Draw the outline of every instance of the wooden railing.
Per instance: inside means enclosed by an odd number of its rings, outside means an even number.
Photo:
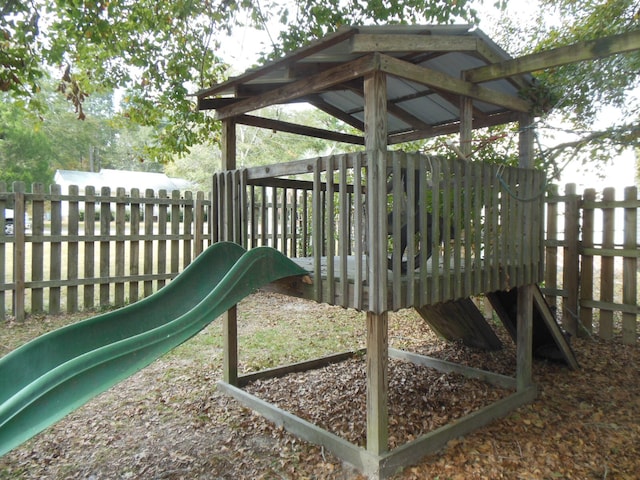
[[[214,240],[232,240],[248,247],[264,244],[277,248],[290,257],[312,257],[309,266],[315,277],[313,299],[359,309],[368,309],[368,285],[372,276],[367,261],[369,256],[367,234],[371,220],[388,223],[388,272],[390,309],[424,305],[539,281],[542,277],[542,225],[544,198],[544,180],[542,172],[398,152],[389,152],[388,215],[383,219],[370,220],[367,205],[367,159],[364,153],[345,154],[302,161],[219,173],[214,176],[214,193],[218,206]]]

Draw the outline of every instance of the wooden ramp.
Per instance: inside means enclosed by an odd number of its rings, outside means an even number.
[[[440,336],[449,341],[461,340],[465,346],[487,350],[499,350],[503,345],[489,324],[470,298],[464,298],[456,300],[418,307],[415,309],[435,332]]]
[[[576,357],[549,306],[544,299],[539,287],[535,285],[533,299],[533,347],[534,355],[538,357],[566,363],[572,369],[578,369],[579,367]],[[492,292],[486,295],[497,314],[515,342],[517,337],[517,287],[509,290]]]

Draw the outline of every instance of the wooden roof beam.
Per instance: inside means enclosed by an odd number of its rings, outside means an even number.
[[[629,32],[611,36],[591,41],[581,42],[571,45],[557,48],[543,52],[536,53],[474,69],[466,70],[465,77],[468,81],[477,83],[509,77],[516,75],[533,72],[567,64],[596,59],[617,54],[636,50],[640,50],[640,29]]]
[[[421,129],[430,128],[431,126],[422,121],[413,115],[409,112],[405,110],[391,101],[387,101],[387,110],[389,114],[404,122],[408,124],[415,129]]]
[[[349,125],[363,132],[364,130],[364,122],[359,120],[334,106],[326,102],[316,95],[307,99],[308,103]]]
[[[378,52],[440,52],[463,51],[476,51],[478,38],[470,36],[438,35],[410,34],[356,34],[351,39],[350,52],[356,54]]]
[[[389,135],[387,144],[391,145],[420,140],[444,135],[460,133],[460,123],[457,121],[441,125],[434,126],[428,129],[414,131]],[[482,118],[473,118],[472,128],[475,129],[516,122],[520,118],[518,113],[514,112],[505,112],[497,114],[489,115]]]
[[[217,110],[224,107],[235,104],[242,100],[242,98],[230,97],[217,97],[213,98],[199,98],[197,101],[197,107],[199,111],[210,110]],[[306,99],[294,99],[287,103],[293,104],[306,102]]]
[[[235,118],[237,123],[257,127],[317,138],[346,143],[360,145],[364,145],[364,138],[359,136],[336,132],[318,128],[301,125],[283,121],[248,115],[241,115]]]
[[[240,76],[232,78],[227,81],[202,90],[196,93],[198,98],[202,98],[211,96],[225,92],[227,93],[235,88],[235,85],[248,82],[253,79],[266,73],[272,71],[300,60],[339,43],[355,34],[357,30],[353,28],[349,27],[340,29],[319,41],[313,42],[309,45],[301,48],[285,56],[284,58],[273,61],[262,67],[249,70]]]
[[[380,67],[384,72],[422,84],[427,85],[435,89],[450,93],[469,97],[487,103],[503,107],[512,110],[526,113],[531,110],[531,103],[520,98],[498,92],[451,76],[431,69],[415,65],[405,61],[386,55],[380,55]]]
[[[234,104],[223,107],[217,110],[215,118],[221,120],[239,115],[272,105],[288,102],[297,98],[321,91],[347,81],[363,76],[372,71],[379,69],[379,57],[376,53],[362,57],[344,65],[329,69],[307,78],[296,81],[252,98],[244,99]]]

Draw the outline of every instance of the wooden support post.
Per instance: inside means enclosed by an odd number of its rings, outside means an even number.
[[[518,391],[524,391],[532,386],[533,332],[533,293],[534,285],[518,286],[517,309],[517,365],[516,382]],[[522,114],[520,118],[519,153],[519,167],[533,168],[534,164],[534,135],[531,114]],[[531,222],[531,210],[527,210],[522,222]],[[523,245],[532,245],[533,238],[523,238]],[[528,229],[524,229],[525,235],[531,234]]]
[[[388,358],[387,271],[387,219],[386,190],[387,158],[387,88],[386,75],[378,70],[365,77],[364,83],[365,105],[365,143],[368,159],[368,177],[367,188],[369,260],[368,265],[369,301],[367,318],[367,451],[377,455],[386,452],[388,448],[387,366]]]
[[[528,389],[532,384],[532,360],[533,354],[532,349],[533,331],[532,327],[533,323],[532,319],[533,315],[533,285],[518,287],[517,310],[517,370],[516,379],[518,392]]]
[[[583,333],[578,327],[578,323],[577,319],[579,294],[578,290],[579,284],[579,262],[578,241],[580,232],[579,219],[580,214],[579,209],[579,198],[576,192],[576,184],[567,184],[565,188],[565,207],[564,218],[565,222],[564,231],[565,244],[563,250],[563,290],[565,291],[562,302],[562,319],[564,327],[569,333],[575,336]]]
[[[460,108],[460,151],[465,158],[468,158],[472,152],[472,135],[473,113],[473,105],[471,97],[461,97]]]
[[[388,383],[387,371],[388,367],[388,315],[386,311],[378,315],[368,311],[366,319],[367,329],[367,434],[367,450],[374,454],[379,455],[388,451],[388,407],[387,403]]]
[[[368,266],[369,298],[369,305],[368,310],[379,314],[387,310],[387,216],[386,193],[387,158],[387,113],[386,76],[381,71],[376,71],[366,77],[364,82],[365,104],[365,144],[368,157],[368,181],[367,188],[369,261]]]
[[[223,322],[223,380],[227,383],[231,385],[237,386],[238,380],[238,357],[237,334],[237,306],[234,305],[231,309],[224,313],[222,318]],[[236,123],[234,119],[227,119],[222,122],[221,163],[222,171],[236,169]],[[229,215],[226,219],[226,225],[224,225],[221,233],[223,238],[228,241],[232,239],[233,235],[233,215]],[[231,185],[227,183],[224,188],[231,188]],[[229,198],[226,194],[223,198]]]
[[[227,383],[234,386],[238,386],[238,356],[237,333],[237,306],[234,306],[223,314],[223,380]]]

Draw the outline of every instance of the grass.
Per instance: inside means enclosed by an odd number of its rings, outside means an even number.
[[[240,368],[242,373],[246,373],[318,357],[332,353],[360,348],[364,333],[364,322],[363,317],[345,309],[318,304],[310,301],[296,300],[274,294],[258,293],[248,297],[238,305],[238,344]],[[221,322],[215,320],[203,331],[168,354],[169,359],[185,362],[210,363],[219,366],[222,360],[223,339]]]
[[[269,301],[262,309],[255,302],[265,301],[259,297],[255,297],[247,300],[247,304],[254,302],[251,313],[242,314],[242,303],[240,307],[240,320],[239,343],[240,359],[243,364],[245,372],[255,371],[307,359],[319,357],[330,353],[355,349],[361,346],[356,339],[364,337],[364,323],[363,318],[338,307],[326,308],[311,302],[288,302],[284,299],[280,309],[271,309]],[[298,305],[304,305],[309,311],[303,312],[298,310]],[[287,305],[296,305],[295,309],[288,310]]]
[[[16,348],[32,339],[51,331],[69,324],[75,323],[93,314],[92,313],[83,312],[74,314],[62,315],[36,315],[30,316],[28,321],[20,323],[18,322],[3,322],[0,330],[0,357],[5,355]]]
[[[302,300],[294,300],[277,294],[257,293],[246,298],[238,306],[238,333],[240,370],[245,373],[322,356],[336,352],[361,348],[364,336],[364,319],[362,315],[344,309]],[[221,366],[223,342],[221,323],[218,318],[196,336],[173,350],[166,355],[167,365],[162,374],[168,378],[185,374],[193,363],[211,365],[215,370]],[[51,331],[101,313],[96,310],[64,315],[32,315],[24,322],[5,322],[0,329],[0,358],[32,339]]]

